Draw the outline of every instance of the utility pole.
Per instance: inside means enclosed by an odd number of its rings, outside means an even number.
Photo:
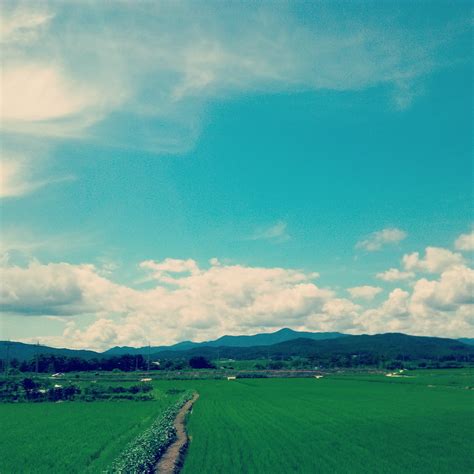
[[[148,349],[147,366],[147,372],[149,376],[150,366],[150,349],[151,351],[150,342],[148,345]]]
[[[39,369],[39,341],[37,341],[37,343],[35,353],[35,371],[36,375],[38,375]]]
[[[5,374],[6,378],[8,376],[9,364],[9,355],[10,345],[10,341],[7,341],[6,344],[6,351],[5,368]]]

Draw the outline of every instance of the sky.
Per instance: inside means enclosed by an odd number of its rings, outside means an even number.
[[[184,340],[205,341],[226,334],[252,334],[286,327],[314,331],[339,331],[351,334],[394,332],[445,337],[474,337],[474,243],[472,135],[473,76],[472,6],[462,1],[372,2],[88,2],[4,1],[1,6],[1,56],[0,301],[0,338],[55,346],[103,350],[116,345],[169,344]]]

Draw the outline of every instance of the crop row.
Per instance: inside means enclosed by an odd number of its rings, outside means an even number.
[[[174,427],[174,421],[179,411],[185,403],[193,397],[193,391],[187,391],[171,406],[146,430],[126,446],[124,450],[106,471],[106,474],[142,474],[154,472],[154,467],[157,461],[163,454],[167,448],[176,439],[176,431]]]

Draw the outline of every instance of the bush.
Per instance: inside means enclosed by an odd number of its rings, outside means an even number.
[[[190,367],[196,369],[211,368],[215,368],[215,367],[209,360],[204,357],[200,356],[195,356],[190,359],[189,362]]]
[[[108,474],[136,474],[153,473],[155,465],[160,456],[164,453],[168,446],[175,440],[176,436],[174,425],[174,421],[180,409],[186,402],[192,398],[193,393],[188,391],[173,405],[166,410],[152,425],[129,444],[106,472]]]

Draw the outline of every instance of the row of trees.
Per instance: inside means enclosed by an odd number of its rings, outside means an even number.
[[[11,379],[6,378],[0,380],[0,401],[7,402],[20,402],[24,401],[39,402],[46,402],[69,401],[78,400],[89,401],[105,399],[110,400],[124,399],[139,400],[148,400],[153,398],[150,392],[154,389],[151,384],[144,383],[133,385],[127,387],[119,386],[106,386],[99,384],[90,384],[81,388],[80,386],[69,382],[61,384],[54,384],[50,381],[46,380],[36,380],[28,377],[21,379]]]
[[[28,361],[20,361],[16,359],[11,359],[8,363],[8,368],[16,369],[22,372],[32,372],[45,373],[85,371],[98,371],[102,370],[109,371],[116,369],[126,372],[138,370],[140,371],[157,368],[157,365],[151,364],[141,355],[126,355],[97,359],[86,359],[75,357],[42,354]],[[5,360],[0,360],[1,367],[4,372],[7,367]]]
[[[119,370],[124,372],[154,370],[164,370],[169,371],[190,369],[213,369],[217,367],[206,358],[201,356],[195,356],[188,359],[181,358],[156,361],[151,361],[140,355],[124,355],[98,359],[85,359],[74,357],[42,354],[29,361],[19,361],[13,358],[6,367],[6,360],[0,360],[0,372],[12,371],[47,373],[63,372],[100,371],[108,371]],[[256,363],[253,368],[259,370],[297,369],[328,368],[353,368],[374,367],[391,370],[399,368],[435,367],[459,367],[470,362],[469,356],[462,354],[456,354],[439,357],[435,360],[415,359],[402,355],[390,357],[367,352],[356,354],[343,354],[321,355],[305,357],[293,357],[274,355],[270,358]],[[232,369],[234,364],[224,363],[224,368]],[[218,367],[223,366],[219,362]]]

